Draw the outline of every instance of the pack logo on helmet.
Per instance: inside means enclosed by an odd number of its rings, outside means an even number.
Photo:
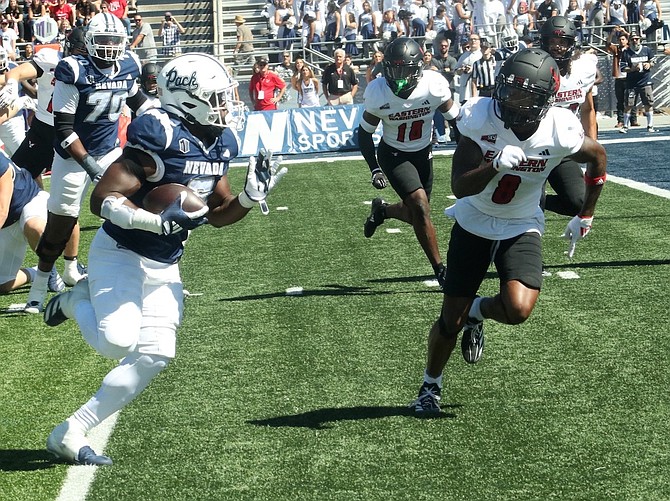
[[[179,75],[174,67],[165,75],[166,80],[165,87],[170,90],[184,90],[190,92],[197,90],[199,86],[196,74],[194,71],[191,75]]]

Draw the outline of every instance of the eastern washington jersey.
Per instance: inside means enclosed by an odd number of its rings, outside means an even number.
[[[386,144],[398,150],[412,152],[425,148],[431,143],[433,115],[437,108],[451,98],[451,94],[448,82],[442,75],[434,71],[424,71],[416,87],[407,99],[402,99],[394,94],[384,78],[378,78],[371,81],[366,88],[364,95],[365,104],[365,111],[381,119],[383,126],[383,139]]]
[[[55,69],[62,57],[62,53],[50,47],[45,47],[38,51],[29,62],[36,68],[39,75],[37,79],[38,90],[37,97],[37,103],[35,115],[38,120],[49,125],[53,125],[53,117],[51,105],[54,86],[54,75]]]
[[[3,176],[9,169],[13,170],[13,190],[9,208],[6,220],[3,225],[3,228],[7,227],[19,220],[24,207],[29,202],[36,196],[40,189],[29,172],[14,165],[6,154],[0,150],[0,176]]]
[[[468,137],[479,146],[485,159],[490,160],[507,145],[518,146],[524,150],[528,159],[512,170],[501,170],[480,193],[456,200],[455,213],[458,223],[469,232],[484,238],[498,240],[510,238],[529,231],[536,231],[541,234],[544,230],[544,217],[539,205],[544,184],[551,171],[564,158],[579,151],[584,141],[584,131],[578,118],[567,109],[555,107],[550,108],[534,134],[527,140],[521,142],[510,129],[506,129],[494,110],[494,100],[490,98],[474,98],[464,104],[458,119],[458,128],[462,135]]]
[[[95,157],[109,153],[118,143],[118,122],[127,97],[135,95],[139,88],[136,81],[142,69],[138,57],[127,50],[112,68],[100,70],[87,56],[75,55],[64,58],[55,69],[55,85],[53,99],[53,110],[60,112],[75,114],[74,129],[89,154]],[[54,148],[61,157],[69,159],[69,154],[57,143]]]
[[[580,105],[585,102],[586,96],[593,86],[596,80],[597,62],[597,57],[593,54],[581,54],[578,58],[571,61],[570,66],[570,71],[565,76],[561,75],[560,80],[560,87],[555,99],[554,105],[569,109],[577,115]]]
[[[152,157],[156,165],[156,173],[145,181],[139,191],[129,198],[132,202],[141,207],[144,196],[152,189],[159,185],[173,183],[186,185],[198,194],[203,200],[207,199],[222,176],[226,175],[229,167],[229,161],[237,156],[239,148],[239,140],[232,128],[225,128],[213,145],[208,148],[197,138],[190,133],[180,120],[159,109],[152,109],[132,121],[128,127],[126,148],[131,147],[143,151]],[[183,252],[183,242],[189,233],[185,230],[178,234],[165,236],[134,229],[123,229],[106,220],[103,226],[104,230],[122,246],[150,259],[165,263],[173,263],[179,260]]]

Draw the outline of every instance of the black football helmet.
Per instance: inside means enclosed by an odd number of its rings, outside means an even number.
[[[398,37],[387,45],[384,51],[383,70],[383,74],[389,86],[394,94],[404,99],[408,98],[411,93],[415,89],[422,74],[423,62],[423,52],[419,44],[412,39],[407,37]]]
[[[495,108],[496,115],[503,121],[506,128],[515,127],[522,127],[533,124],[538,124],[546,114],[553,102],[560,85],[560,75],[558,66],[554,59],[545,51],[535,48],[518,51],[505,60],[496,79],[494,94]]]
[[[577,45],[576,41],[577,37],[577,30],[574,23],[565,16],[553,16],[545,21],[540,31],[541,39],[541,48],[552,56],[560,66],[569,62]],[[567,41],[567,47],[551,46],[550,41],[553,38],[559,38]]]
[[[149,95],[153,96],[157,96],[158,89],[157,84],[157,78],[160,71],[159,67],[156,63],[148,62],[143,65],[140,77],[140,84],[143,90]]]
[[[63,45],[63,56],[66,57],[72,55],[83,54],[81,55],[87,54],[85,40],[84,29],[77,27],[72,29],[65,39]]]

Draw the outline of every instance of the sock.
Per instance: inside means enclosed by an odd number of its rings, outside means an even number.
[[[628,128],[630,124],[631,118],[631,114],[629,113],[625,113],[624,116],[624,127]]]
[[[48,281],[51,272],[46,272],[42,271],[37,268],[34,279],[32,281],[32,288],[38,290],[42,290],[47,291]]]
[[[428,374],[427,370],[425,370],[423,379],[424,383],[431,384],[436,384],[441,390],[442,386],[442,381],[443,377],[441,373],[437,378],[433,378]]]
[[[28,277],[28,281],[32,283],[35,279],[37,271],[38,271],[36,266],[29,268],[23,268],[24,274],[25,272]]]
[[[77,261],[77,256],[73,257],[64,257],[64,274],[68,274],[72,276],[78,274]]]
[[[644,115],[646,115],[647,123],[647,127],[653,127],[653,112],[648,112]]]
[[[468,316],[475,319],[479,321],[483,321],[484,319],[483,315],[481,311],[481,303],[484,298],[478,297],[474,299],[469,311]]]

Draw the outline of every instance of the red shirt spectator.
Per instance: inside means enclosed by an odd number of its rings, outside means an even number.
[[[258,62],[259,72],[254,74],[251,79],[249,85],[249,94],[254,104],[254,110],[258,111],[277,110],[277,105],[286,90],[286,84],[282,78],[276,73],[269,70],[267,59],[260,59]]]
[[[113,14],[120,19],[127,18],[127,0],[107,0],[108,8],[109,12]]]
[[[59,22],[64,19],[67,19],[71,25],[75,25],[75,15],[73,7],[65,0],[58,0],[58,2],[54,4],[50,3],[48,4],[48,8],[50,12],[52,18]]]

